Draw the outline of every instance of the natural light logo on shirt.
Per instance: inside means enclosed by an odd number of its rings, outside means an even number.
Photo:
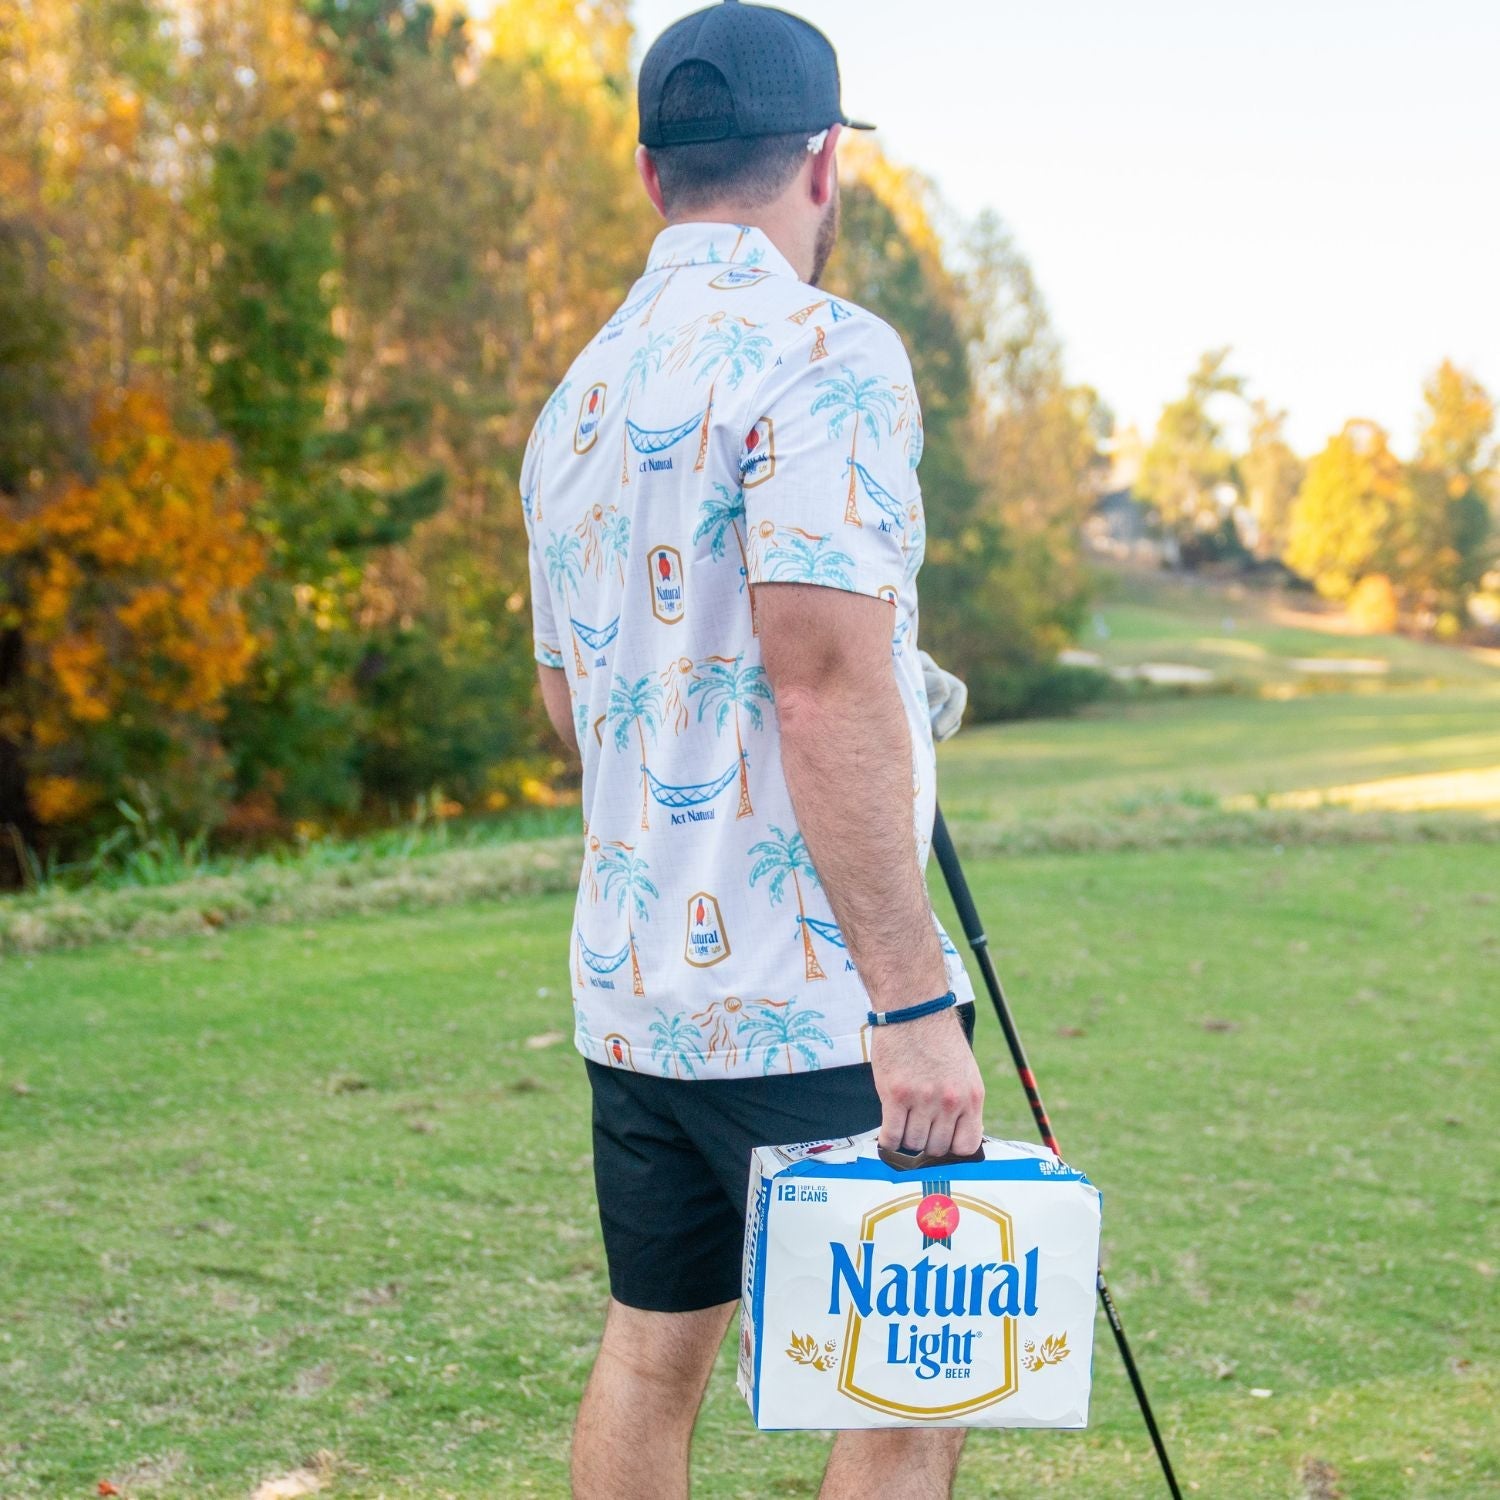
[[[729,956],[730,949],[717,898],[706,892],[698,892],[689,898],[685,958],[688,963],[701,968],[709,967]]]
[[[589,387],[582,396],[576,425],[573,445],[575,453],[581,455],[589,451],[597,440],[599,428],[604,413],[607,390],[607,385],[601,381]]]
[[[726,291],[737,290],[756,285],[770,273],[766,270],[753,267],[735,266],[723,271],[709,281],[708,285],[713,289]]]
[[[770,416],[763,416],[752,427],[745,440],[745,450],[740,463],[743,488],[754,488],[774,475],[776,462],[774,434],[774,424]]]
[[[684,615],[684,579],[681,555],[677,548],[665,545],[651,547],[648,557],[652,598],[652,611],[656,618],[666,624],[677,624]]]

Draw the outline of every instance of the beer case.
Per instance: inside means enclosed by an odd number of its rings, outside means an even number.
[[[986,1137],[980,1160],[902,1171],[881,1160],[873,1132],[853,1139],[759,1148],[753,1153],[748,1200],[737,1381],[760,1429],[847,1429],[909,1426],[1084,1428],[1088,1422],[1101,1197],[1083,1175],[1040,1147]]]

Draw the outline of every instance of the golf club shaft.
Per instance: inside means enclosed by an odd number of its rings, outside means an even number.
[[[1062,1156],[990,954],[986,936],[940,807],[935,812],[932,846],[969,944],[977,961],[1045,1147]],[[1096,1283],[1100,1299],[1173,1500],[1181,1500],[1181,1492],[1102,1267],[1098,1270]]]

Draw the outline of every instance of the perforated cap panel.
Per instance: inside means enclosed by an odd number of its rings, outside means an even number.
[[[836,122],[860,128],[874,128],[848,119],[843,112],[837,58],[831,43],[816,27],[799,17],[772,7],[727,0],[678,20],[658,37],[643,59],[638,86],[641,143],[649,147],[719,139],[819,131]],[[660,102],[668,79],[679,66],[693,60],[716,67],[728,86],[735,106],[732,119],[675,122],[665,127],[659,119]]]

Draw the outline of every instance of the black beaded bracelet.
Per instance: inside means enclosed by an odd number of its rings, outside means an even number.
[[[906,1007],[882,1012],[868,1011],[868,1023],[876,1027],[913,1021],[955,1006],[957,1002],[955,993],[950,991],[940,997]]]

